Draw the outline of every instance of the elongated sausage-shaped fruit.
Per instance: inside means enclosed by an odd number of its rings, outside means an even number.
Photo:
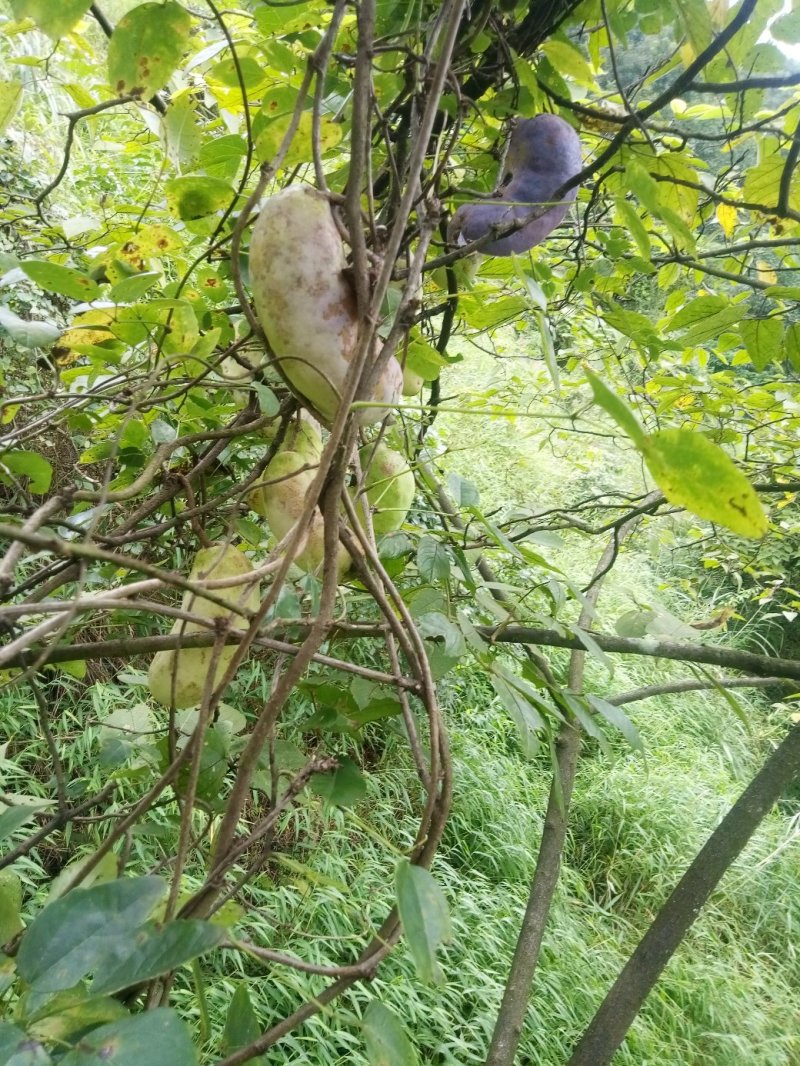
[[[148,683],[152,697],[161,704],[181,708],[200,704],[214,655],[214,647],[194,649],[181,649],[158,652],[152,660],[148,674]],[[216,544],[197,552],[189,577],[190,581],[214,580],[247,575],[254,569],[248,559],[237,549],[228,545]],[[244,626],[244,620],[232,611],[186,591],[181,608],[204,619],[235,618],[239,628]],[[260,602],[260,587],[256,583],[245,593],[243,584],[212,590],[214,595],[230,604],[255,610]],[[236,645],[226,645],[220,650],[216,660],[211,688],[216,689],[236,650]],[[202,624],[177,619],[171,633],[209,632]]]
[[[250,246],[250,279],[258,317],[282,370],[288,380],[325,423],[332,423],[339,407],[344,381],[356,348],[358,329],[355,294],[345,272],[347,265],[344,248],[327,197],[307,185],[292,186],[265,201],[253,229]],[[369,399],[389,405],[398,401],[402,387],[402,370],[393,356]],[[386,408],[364,408],[358,418],[362,424],[378,421],[388,413]]]
[[[267,519],[271,530],[277,540],[282,540],[300,518],[305,505],[306,495],[317,472],[313,468],[303,469],[315,463],[317,458],[297,451],[286,450],[278,452],[268,465],[264,474],[264,484],[256,488],[249,497],[249,503],[253,510]],[[314,510],[305,546],[294,560],[296,566],[308,573],[321,573],[324,554],[324,521],[320,511]],[[340,578],[344,576],[349,564],[349,556],[340,544],[337,565]]]
[[[500,195],[488,201],[464,204],[455,213],[448,228],[448,243],[459,245],[477,240],[489,232],[491,227],[506,224],[530,215],[534,208],[549,204],[562,184],[580,172],[582,164],[580,142],[577,134],[567,122],[555,114],[541,114],[529,119],[519,120],[512,133],[506,160],[506,171]],[[537,218],[515,232],[488,243],[481,251],[485,254],[503,256],[526,251],[542,242],[564,218],[577,193],[577,187],[573,187],[554,205]]]
[[[415,495],[415,477],[404,456],[383,444],[374,447],[368,444],[361,449],[359,454],[362,465],[366,467],[364,482],[364,492],[370,505],[374,533],[379,536],[398,530],[405,521]],[[357,504],[357,513],[361,515],[361,505]]]

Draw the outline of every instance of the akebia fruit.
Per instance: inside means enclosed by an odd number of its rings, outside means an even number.
[[[364,491],[372,513],[372,523],[375,534],[379,536],[398,530],[405,521],[415,495],[415,477],[404,456],[381,443],[376,446],[368,444],[361,449],[359,455],[362,466],[365,470]],[[361,513],[357,503],[357,513]]]
[[[148,672],[148,682],[151,695],[158,703],[179,708],[197,705],[201,702],[212,665],[215,660],[212,690],[218,686],[236,651],[236,645],[227,645],[220,649],[211,647],[162,651],[154,656]],[[216,544],[197,552],[189,577],[190,581],[216,580],[246,575],[253,572],[252,564],[239,550],[229,545]],[[182,609],[204,619],[233,618],[241,629],[245,621],[233,611],[187,591],[183,598]],[[215,596],[229,604],[255,610],[261,601],[258,582],[249,587],[243,584],[211,590]],[[208,632],[207,628],[198,623],[177,619],[172,629],[172,634]]]
[[[546,208],[540,216],[514,232],[487,243],[481,250],[484,254],[501,256],[524,252],[541,243],[564,218],[577,193],[577,187],[573,187],[548,208],[561,186],[580,172],[582,166],[580,140],[572,127],[557,115],[547,113],[518,121],[512,133],[506,160],[506,170],[500,194],[490,200],[461,205],[448,226],[448,243],[459,245],[477,240],[489,233],[492,227],[499,227],[530,215],[536,207]]]
[[[307,493],[317,473],[313,467],[318,457],[311,457],[298,451],[282,450],[275,455],[264,472],[263,483],[250,494],[249,501],[251,508],[267,520],[274,536],[280,541],[295,526],[304,509]],[[321,572],[324,555],[324,521],[320,511],[315,508],[303,550],[292,561],[307,574]],[[340,577],[344,575],[349,565],[349,558],[344,548],[340,545],[337,565]]]
[[[253,229],[250,244],[250,279],[257,315],[285,377],[323,421],[331,424],[340,406],[343,385],[358,342],[358,323],[355,294],[346,273],[347,264],[343,242],[335,223],[327,197],[309,186],[295,184],[265,201]],[[395,357],[391,358],[369,399],[390,405],[398,401],[402,387],[402,371]],[[364,408],[358,418],[363,425],[386,416],[387,408]]]
[[[403,368],[403,378],[402,395],[408,397],[412,397],[419,394],[422,390],[425,379],[407,366]]]
[[[305,411],[301,411],[298,417],[290,422],[284,441],[284,447],[288,450],[295,451],[306,457],[309,462],[317,462],[321,456],[323,445],[320,425],[314,418]]]

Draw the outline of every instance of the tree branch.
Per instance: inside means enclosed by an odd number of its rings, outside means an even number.
[[[638,655],[720,666],[745,671],[760,676],[779,676],[785,678],[800,679],[800,660],[791,660],[742,651],[701,644],[671,642],[652,638],[625,638],[592,632],[589,636],[601,649],[607,652]],[[573,649],[585,648],[585,644],[578,637],[548,629],[517,626],[492,627],[484,626],[477,629],[489,643],[507,643],[530,644]]]
[[[695,691],[714,690],[718,688],[728,689],[743,688],[764,688],[774,686],[791,687],[791,683],[787,678],[767,677],[720,678],[713,680],[694,678],[641,687],[612,698],[608,701],[616,707],[662,695]]]
[[[772,754],[698,854],[658,914],[595,1015],[569,1060],[567,1066],[607,1066],[658,978],[722,877],[749,841],[773,805],[800,775],[800,725],[795,725]]]

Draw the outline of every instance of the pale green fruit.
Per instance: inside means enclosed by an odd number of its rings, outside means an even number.
[[[340,403],[343,384],[357,344],[358,324],[354,293],[345,273],[347,265],[343,243],[335,224],[327,197],[309,186],[295,185],[264,201],[252,232],[249,263],[252,290],[258,317],[283,372],[292,385],[328,425],[334,420]],[[402,391],[402,370],[393,356],[370,397],[379,403],[396,404]],[[384,408],[362,409],[358,420],[363,424],[378,421],[389,412]]]
[[[307,411],[301,411],[299,419],[293,419],[289,426],[282,446],[287,450],[294,451],[304,456],[308,462],[317,462],[321,456],[323,445],[320,425]]]
[[[164,705],[179,708],[197,705],[201,702],[214,655],[214,647],[194,649],[181,649],[158,652],[152,660],[148,674],[149,689],[153,698]],[[190,581],[215,580],[245,575],[254,571],[251,563],[239,550],[229,545],[216,544],[198,551],[189,577]],[[235,618],[240,629],[245,621],[232,611],[186,591],[183,600],[182,609],[206,619]],[[260,590],[257,582],[245,594],[243,585],[213,590],[214,595],[230,604],[255,610],[260,602]],[[211,688],[216,689],[236,651],[236,645],[225,645],[217,656]],[[173,626],[172,633],[208,632],[207,628],[199,624],[178,619]]]
[[[263,365],[264,357],[263,352],[259,355],[252,353],[240,353],[239,360],[229,356],[222,360],[216,372],[224,381],[237,385],[248,384],[253,381],[256,371]]]
[[[322,452],[323,444],[320,424],[310,413],[303,409],[292,418],[282,442],[282,450],[295,451],[299,452],[306,456],[309,462],[318,460]],[[276,416],[263,426],[259,433],[266,441],[273,441],[280,425],[280,417]]]
[[[365,471],[364,490],[372,512],[373,529],[377,535],[384,535],[400,528],[405,521],[415,495],[415,477],[404,456],[383,444],[376,446],[366,445],[360,451],[359,456]]]
[[[315,477],[315,469],[302,469],[317,460],[296,451],[279,451],[267,467],[263,477],[264,482],[250,494],[249,503],[253,510],[266,518],[276,539],[281,540],[296,524],[305,506],[307,493]],[[307,573],[321,573],[324,554],[324,520],[319,510],[314,510],[305,546],[294,560],[295,565]],[[340,578],[344,576],[349,564],[349,556],[340,544],[337,566]]]
[[[410,397],[417,396],[422,390],[425,379],[419,374],[411,370],[407,366],[403,368],[403,383],[402,392],[403,396]]]

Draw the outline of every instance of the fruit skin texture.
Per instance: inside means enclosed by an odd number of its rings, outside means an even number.
[[[193,706],[201,702],[215,649],[211,646],[206,648],[160,651],[153,657],[148,673],[148,684],[152,697],[161,704],[178,708]],[[250,562],[238,549],[228,545],[216,544],[197,552],[189,577],[189,581],[214,580],[249,574],[254,570]],[[186,591],[181,608],[206,619],[238,617],[239,623],[244,621],[233,612]],[[214,594],[229,603],[255,610],[260,602],[260,590],[257,582],[244,596],[244,586],[240,585],[213,590]],[[236,651],[236,645],[226,645],[218,652],[211,689],[216,689]],[[208,632],[207,628],[197,623],[177,619],[171,630],[172,634],[202,632]],[[173,673],[175,674],[173,703]]]
[[[404,522],[413,501],[416,489],[414,475],[403,455],[382,444],[375,447],[369,444],[360,449],[359,455],[362,465],[366,470],[364,481],[364,491],[372,511],[372,521],[375,534],[379,536],[398,530]],[[357,503],[357,513],[361,514],[361,506]]]
[[[326,197],[309,186],[295,185],[266,200],[253,229],[250,245],[250,268],[251,286],[258,317],[282,370],[288,381],[328,425],[336,416],[347,371],[357,346],[358,324],[355,295],[347,277],[345,250]],[[402,390],[402,369],[393,356],[369,398],[382,403],[396,403]],[[363,409],[358,417],[362,424],[378,421],[387,415],[387,409]]]
[[[422,390],[425,379],[419,374],[406,367],[403,370],[403,380],[402,395],[408,397],[412,397],[419,394]]]
[[[304,455],[309,463],[317,463],[322,453],[323,445],[320,424],[305,409],[301,409],[298,416],[294,416],[288,426],[281,445],[281,450],[295,451]],[[266,440],[273,441],[280,425],[280,416],[277,416],[261,430],[261,436]]]
[[[490,227],[526,217],[537,206],[551,201],[560,186],[581,171],[582,166],[580,140],[571,126],[557,115],[545,113],[530,119],[519,120],[512,133],[506,160],[506,173],[500,194],[490,201],[462,205],[451,219],[448,229],[449,244],[460,245],[479,239],[489,231]],[[491,242],[481,250],[484,254],[504,256],[524,252],[541,243],[564,218],[577,193],[577,187],[565,193],[563,200],[514,233]]]
[[[274,537],[280,541],[297,522],[304,508],[306,495],[317,473],[313,467],[318,457],[311,457],[299,451],[283,450],[277,453],[266,468],[264,475],[264,484],[259,486],[251,493],[248,501],[251,508],[267,520]],[[321,512],[314,510],[305,547],[294,559],[294,564],[307,573],[321,572],[324,555],[324,522]],[[339,577],[343,577],[349,565],[349,557],[341,545],[338,560]],[[304,469],[310,464],[312,468]]]

